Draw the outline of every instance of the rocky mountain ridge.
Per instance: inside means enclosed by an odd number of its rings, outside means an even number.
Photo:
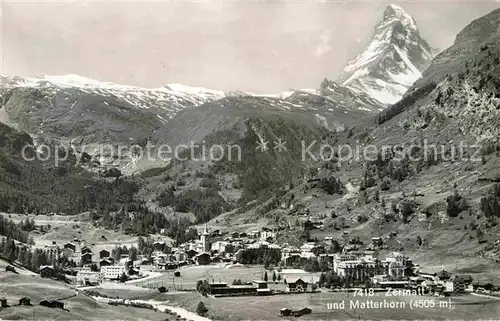
[[[390,5],[384,11],[383,18],[375,27],[374,34],[367,48],[354,59],[348,63],[339,79],[340,83],[354,91],[364,93],[383,104],[391,104],[397,102],[411,85],[420,77],[422,72],[429,66],[435,53],[428,43],[421,37],[414,18],[397,5]]]

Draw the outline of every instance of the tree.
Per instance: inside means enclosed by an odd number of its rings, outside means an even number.
[[[120,282],[125,283],[128,279],[128,277],[125,273],[124,271],[120,277]]]
[[[331,271],[332,272],[327,273],[326,278],[326,283],[327,287],[331,288],[332,287],[338,287],[342,284],[342,280],[335,272]]]
[[[197,283],[197,291],[205,297],[209,296],[208,295],[211,291],[211,287],[207,280],[201,281],[200,279]]]
[[[451,217],[455,217],[461,212],[467,209],[468,206],[466,200],[455,190],[454,194],[453,195],[448,197],[446,201],[447,201],[447,214]]]
[[[197,314],[201,316],[205,316],[208,311],[208,309],[203,302],[200,301],[197,306],[196,311]]]
[[[420,236],[417,236],[417,245],[420,246],[423,244],[423,240],[422,239]]]
[[[196,285],[196,289],[199,293],[200,292],[202,291],[200,290],[202,285],[203,285],[203,281],[202,280],[198,280]]]
[[[268,281],[268,277],[267,272],[268,271],[264,272],[263,280],[267,282]]]
[[[129,256],[132,261],[136,261],[137,259],[137,257],[138,251],[136,247],[132,246],[130,249],[129,254]]]
[[[326,275],[325,273],[321,273],[319,279],[318,283],[319,287],[323,287],[324,284],[325,286],[326,280]]]
[[[276,277],[277,279],[275,271],[273,271],[273,275],[272,278],[273,282],[276,282]]]
[[[403,201],[401,204],[401,215],[404,223],[408,223],[409,221],[410,216],[413,214],[413,210],[412,206],[409,201],[403,200]]]
[[[479,228],[477,228],[476,235],[477,238],[479,242],[482,242],[484,239],[484,232]]]

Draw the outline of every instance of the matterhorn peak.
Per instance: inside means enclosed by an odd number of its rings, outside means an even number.
[[[355,91],[363,92],[380,102],[384,104],[392,104],[399,100],[410,86],[420,77],[422,72],[429,66],[433,57],[432,49],[425,40],[421,38],[414,18],[406,12],[402,7],[392,4],[387,6],[383,14],[383,18],[375,27],[375,31],[367,48],[346,66],[340,80],[342,84]]]
[[[412,17],[406,13],[404,9],[403,8],[399,6],[394,4],[389,4],[386,8],[384,12],[384,20],[389,19],[393,17],[400,19],[404,18],[408,18],[412,19]]]

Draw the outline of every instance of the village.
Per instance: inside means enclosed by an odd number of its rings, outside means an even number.
[[[380,237],[373,237],[371,243],[362,247],[356,240],[340,245],[338,241],[329,237],[317,242],[306,242],[299,247],[275,243],[276,232],[266,228],[246,233],[234,233],[224,235],[217,230],[209,232],[207,225],[197,239],[172,247],[160,238],[153,242],[153,252],[149,255],[138,253],[120,254],[117,260],[114,249],[101,249],[96,256],[91,247],[83,242],[68,242],[60,246],[54,242],[45,249],[58,258],[64,257],[64,261],[74,263],[74,267],[64,267],[64,273],[73,280],[77,287],[87,288],[100,285],[104,282],[133,282],[139,285],[144,278],[150,282],[143,282],[143,286],[152,285],[151,281],[164,275],[170,275],[181,280],[190,267],[213,266],[217,265],[229,270],[244,270],[250,267],[261,266],[262,273],[253,273],[254,279],[245,283],[238,279],[230,280],[216,280],[214,277],[198,280],[196,285],[186,283],[185,288],[179,288],[180,280],[176,288],[170,288],[163,283],[158,287],[161,292],[172,290],[197,290],[212,297],[284,294],[324,291],[360,291],[360,289],[373,289],[377,291],[384,291],[389,295],[423,295],[446,296],[461,293],[492,293],[497,289],[491,284],[478,284],[471,275],[454,275],[444,270],[432,273],[413,263],[410,258],[399,252],[390,252],[383,258],[379,256],[379,252],[384,249],[384,240]],[[39,272],[42,277],[55,278],[57,267],[50,265],[40,267]],[[201,282],[209,285],[204,287],[199,288]],[[344,241],[349,238],[344,236]]]
[[[265,227],[238,232],[229,230],[221,231],[206,224],[198,227],[197,234],[187,241],[176,245],[170,238],[161,236],[137,238],[137,242],[123,244],[106,240],[93,243],[77,239],[59,244],[51,239],[37,245],[48,257],[49,265],[41,265],[34,275],[42,282],[56,283],[67,288],[64,294],[35,296],[25,292],[21,295],[0,298],[1,307],[11,311],[18,311],[17,307],[36,305],[70,312],[76,300],[89,300],[107,305],[147,308],[153,311],[168,311],[187,320],[199,320],[193,315],[206,316],[207,304],[212,315],[218,311],[229,314],[221,318],[229,320],[241,313],[233,308],[250,301],[254,305],[247,314],[260,312],[264,316],[299,317],[311,314],[316,317],[339,317],[338,310],[351,316],[373,306],[384,307],[383,302],[397,306],[405,306],[412,300],[424,299],[434,302],[443,302],[452,299],[459,302],[497,302],[500,297],[498,288],[490,283],[480,283],[478,279],[468,274],[453,274],[444,269],[429,269],[416,263],[407,255],[390,247],[390,236],[365,238],[363,243],[359,237],[343,231],[333,236],[316,237],[292,244],[282,242],[280,229]],[[19,265],[6,265],[6,276],[15,277]]]

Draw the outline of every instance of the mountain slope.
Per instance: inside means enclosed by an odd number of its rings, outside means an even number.
[[[470,60],[477,60],[476,64],[483,61],[489,64],[491,68],[496,68],[499,63],[495,63],[495,57],[494,52],[498,50],[498,40],[500,32],[500,8],[488,14],[473,21],[467,26],[457,35],[453,45],[440,53],[435,57],[432,64],[423,72],[423,77],[416,82],[414,87],[420,87],[426,83],[432,81],[441,81],[448,75],[452,75],[463,74],[474,67],[470,64]],[[493,74],[493,70],[485,70],[486,74]],[[469,59],[469,64],[465,64]],[[480,56],[475,59],[479,54]]]
[[[48,76],[37,78],[2,77],[1,94],[3,110],[3,121],[33,135],[68,140],[75,139],[83,143],[121,143],[142,140],[183,109],[198,106],[208,101],[218,99],[224,96],[223,92],[213,91],[173,84],[162,88],[150,89],[112,84],[73,75],[65,76]]]
[[[286,204],[280,207],[270,207],[264,202],[241,215],[224,215],[213,222],[217,228],[245,223],[249,230],[254,227],[249,224],[283,227],[282,240],[296,243],[303,234],[302,226],[296,223],[301,215],[322,223],[323,229],[310,231],[311,237],[323,238],[327,236],[342,240],[347,233],[351,240],[358,237],[366,245],[371,243],[371,236],[381,236],[388,251],[405,251],[417,263],[430,269],[444,269],[458,273],[472,273],[484,280],[498,280],[498,240],[500,215],[500,114],[500,46],[499,9],[473,22],[462,31],[453,45],[438,56],[419,81],[410,88],[402,100],[382,112],[377,125],[366,123],[364,129],[354,129],[351,136],[341,132],[331,136],[324,142],[331,146],[351,146],[351,155],[345,147],[332,161],[321,161],[320,153],[310,176],[293,182],[294,187],[283,193],[273,195],[273,204]],[[334,175],[346,188],[333,193],[322,184],[322,179]]]
[[[433,56],[433,50],[425,40],[421,38],[415,20],[400,7],[395,5],[389,5],[384,12],[383,19],[376,25],[374,34],[366,50],[360,54],[346,66],[340,80],[343,85],[357,92],[365,93],[384,104],[394,103],[401,98],[407,89],[420,77],[422,72],[429,66]]]

